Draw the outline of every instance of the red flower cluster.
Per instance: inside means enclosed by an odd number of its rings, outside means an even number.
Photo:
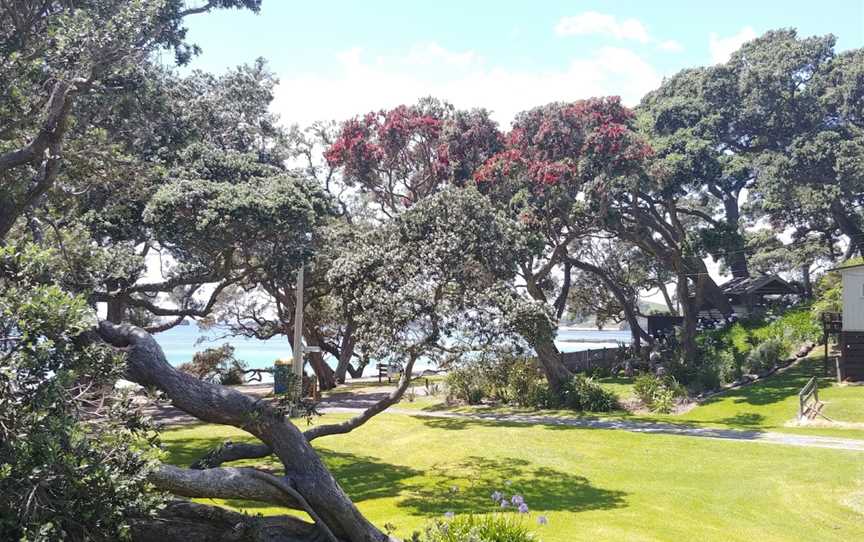
[[[345,122],[335,142],[326,150],[324,157],[332,167],[341,167],[347,181],[360,183],[372,191],[380,190],[386,184],[405,196],[412,194],[419,197],[432,191],[443,182],[461,183],[470,178],[474,170],[502,147],[502,139],[495,123],[482,111],[461,112],[441,102],[425,100],[414,106],[400,106],[391,110],[375,112]]]
[[[555,103],[528,111],[518,116],[512,130],[505,138],[508,149],[490,158],[474,175],[476,182],[489,182],[501,176],[523,175],[538,186],[577,182],[580,175],[593,176],[600,169],[620,171],[622,167],[635,166],[650,153],[650,148],[636,136],[631,127],[634,116],[633,112],[621,104],[618,97],[588,99],[567,104]]]

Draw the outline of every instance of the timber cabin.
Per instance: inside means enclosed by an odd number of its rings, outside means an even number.
[[[775,274],[756,277],[744,277],[734,278],[718,286],[726,295],[736,315],[740,318],[749,317],[764,307],[768,299],[798,294],[797,288]],[[721,320],[722,316],[713,305],[707,304],[700,309],[700,317]]]
[[[842,266],[832,270],[840,273],[842,278],[842,323],[840,333],[840,356],[839,365],[841,378],[850,381],[864,381],[864,263],[852,265]]]

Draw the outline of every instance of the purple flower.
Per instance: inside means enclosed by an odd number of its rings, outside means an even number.
[[[527,504],[523,503],[519,505],[518,510],[519,512],[524,514],[528,513],[529,510]]]
[[[507,508],[509,505],[508,501],[506,500],[501,500],[500,504],[501,508]]]
[[[501,492],[497,491],[496,491],[491,494],[492,501],[498,502],[502,500],[503,496]]]
[[[453,519],[455,515],[454,512],[450,511],[449,511],[444,514],[444,516],[445,518],[449,520],[449,519]]]
[[[548,523],[548,519],[545,515],[541,515],[537,517],[537,521],[539,525],[547,525]]]
[[[511,497],[511,501],[514,506],[518,506],[524,504],[524,499],[521,495],[515,494]]]

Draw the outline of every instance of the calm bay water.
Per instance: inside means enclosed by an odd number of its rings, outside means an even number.
[[[196,352],[229,343],[235,347],[235,356],[248,364],[250,368],[259,368],[270,367],[276,359],[291,359],[291,347],[286,338],[281,336],[265,341],[241,337],[215,338],[225,333],[217,329],[203,332],[193,325],[175,327],[155,336],[171,364],[176,365],[189,361]],[[556,342],[561,351],[566,352],[616,346],[620,343],[627,343],[630,339],[630,331],[608,330],[579,330],[560,328]],[[418,363],[416,369],[420,371],[431,366]],[[370,374],[376,370],[370,365],[365,371]]]

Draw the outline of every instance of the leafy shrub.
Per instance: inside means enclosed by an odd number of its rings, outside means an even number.
[[[209,348],[201,352],[195,353],[192,361],[179,365],[178,370],[191,374],[199,379],[224,385],[239,385],[243,383],[244,372],[247,367],[246,363],[235,358],[234,353],[235,349],[229,343],[216,348]]]
[[[780,339],[772,338],[763,342],[753,350],[750,353],[747,357],[745,366],[748,372],[752,374],[757,374],[771,369],[776,366],[785,352],[784,344]]]
[[[458,400],[466,402],[473,405],[481,402],[486,395],[482,379],[482,375],[471,366],[454,368],[446,376],[445,381],[447,388],[447,397],[448,401]]]
[[[635,379],[634,386],[634,393],[637,398],[650,409],[655,412],[666,413],[671,412],[677,399],[686,395],[685,390],[673,376],[658,376],[646,373],[639,376]]]
[[[533,542],[537,539],[528,529],[521,518],[514,515],[498,514],[480,516],[472,515],[460,515],[448,520],[436,520],[426,528],[425,534],[422,538],[417,534],[413,537],[414,541],[421,542]]]
[[[531,395],[536,382],[540,378],[535,359],[507,354],[497,354],[493,356],[483,356],[450,371],[445,379],[448,392],[448,400],[456,400],[475,405],[485,399],[491,399],[513,404],[526,405],[532,404],[526,398]]]
[[[561,400],[562,406],[575,410],[593,412],[609,412],[618,408],[618,399],[615,394],[605,389],[590,378],[580,375],[575,375],[561,391]]]
[[[130,396],[113,385],[125,373],[125,360],[110,348],[75,339],[92,325],[92,313],[84,296],[73,297],[56,285],[43,283],[55,265],[54,254],[34,246],[0,246],[0,337],[14,337],[0,345],[0,541],[119,540],[129,538],[129,511],[145,516],[160,505],[159,495],[151,492],[147,479],[159,453],[153,429],[139,414]]]
[[[503,399],[507,402],[524,406],[530,405],[529,397],[536,394],[538,385],[542,382],[535,359],[522,357],[513,359],[509,366],[508,378]]]

